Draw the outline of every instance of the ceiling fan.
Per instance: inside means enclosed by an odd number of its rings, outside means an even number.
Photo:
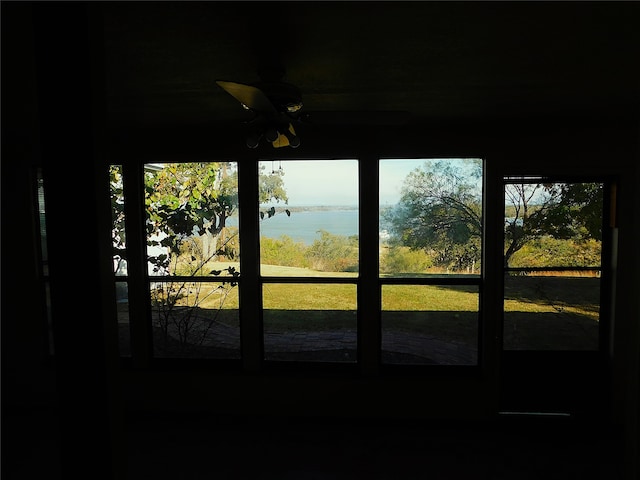
[[[261,81],[253,84],[248,84],[219,80],[215,83],[237,100],[245,110],[252,111],[256,115],[248,124],[249,126],[246,141],[248,148],[257,148],[263,138],[275,148],[287,147],[296,148],[300,145],[300,140],[292,124],[300,120],[300,115],[303,105],[301,92],[297,87],[282,80],[282,72],[262,72],[260,76]]]
[[[295,2],[255,2],[247,17],[248,25],[247,31],[256,63],[259,82],[249,84],[217,79],[216,84],[237,100],[244,109],[253,113],[253,118],[247,122],[246,144],[250,148],[257,148],[262,140],[269,143],[275,148],[289,147],[296,148],[300,146],[300,138],[294,126],[311,127],[334,126],[403,125],[409,121],[408,113],[403,111],[381,111],[368,109],[361,111],[335,111],[322,109],[311,112],[303,108],[302,92],[298,87],[285,81],[285,71],[286,57],[291,61],[299,53],[303,30],[296,30],[295,8],[299,5]],[[297,64],[302,64],[298,55]]]
[[[275,148],[289,147],[296,148],[300,145],[300,139],[293,125],[298,124],[306,117],[301,111],[303,106],[302,95],[299,88],[285,81],[285,58],[293,54],[297,47],[295,27],[295,14],[290,3],[270,2],[256,2],[248,12],[242,12],[247,28],[246,32],[256,64],[256,72],[260,81],[249,84],[217,79],[216,84],[237,100],[244,109],[253,113],[253,118],[247,122],[246,144],[250,148],[257,148],[261,141],[269,143]]]

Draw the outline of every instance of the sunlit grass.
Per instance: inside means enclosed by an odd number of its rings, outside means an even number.
[[[261,267],[261,275],[265,277],[330,277],[353,278],[357,278],[358,274],[357,272],[327,272],[315,270],[310,268],[294,267],[274,265],[262,264]]]
[[[422,285],[384,285],[382,291],[382,310],[397,311],[418,311],[422,310],[437,311],[478,311],[478,288],[474,286],[444,286]]]
[[[274,284],[270,283],[263,286],[263,305],[265,309],[294,310],[356,310],[356,285],[352,284]]]
[[[238,287],[232,287],[228,284],[219,283],[197,282],[163,282],[163,291],[154,293],[154,301],[163,303],[167,305],[174,302],[177,307],[197,307],[210,310],[227,309],[237,309],[239,305]],[[171,291],[172,298],[167,298],[166,291]],[[178,298],[174,299],[177,294]]]
[[[384,285],[382,292],[382,310],[389,311],[477,312],[479,299],[478,286],[446,285]],[[356,310],[356,287],[353,283],[341,284],[316,284],[264,283],[263,288],[263,305],[265,309],[280,310],[323,310],[346,311]],[[517,279],[517,288],[504,301],[504,312],[556,313],[561,309],[566,313],[585,316],[595,320],[599,317],[598,304],[581,304],[577,299],[586,297],[584,287],[597,288],[597,280],[572,284],[563,291],[567,297],[568,303],[562,304],[539,299],[535,300],[529,298],[534,286],[533,279]],[[233,288],[226,298],[223,289],[215,289],[222,284],[202,284],[200,307],[210,309],[238,309],[238,288]],[[358,274],[342,272],[320,272],[306,268],[271,265],[261,265],[263,277],[313,277],[326,276],[350,278]],[[238,262],[211,262],[208,267],[218,270],[229,267],[240,268]],[[189,301],[193,301],[193,294]]]
[[[505,300],[504,305],[504,311],[509,313],[514,312],[537,313],[561,313],[570,314],[588,317],[595,321],[599,321],[600,314],[597,305],[580,306],[570,305],[558,305],[539,303],[526,302],[515,300]]]

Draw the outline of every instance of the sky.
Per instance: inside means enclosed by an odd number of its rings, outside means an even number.
[[[291,206],[327,205],[358,205],[358,162],[354,160],[288,161],[262,162],[267,173],[273,169],[278,170],[281,165],[284,172],[283,180]],[[400,187],[407,174],[418,166],[423,161],[409,160],[393,161],[393,168],[389,168],[391,162],[383,162],[381,166],[381,179],[380,200],[382,204],[396,204],[399,198]]]
[[[282,160],[260,162],[265,166],[265,172],[269,172],[273,169],[278,170],[281,166],[284,172],[284,184],[291,206],[358,205],[358,162],[354,160]],[[424,159],[397,159],[380,161],[380,188],[379,192],[381,205],[395,205],[400,197],[400,189],[406,176],[413,170],[424,163]]]

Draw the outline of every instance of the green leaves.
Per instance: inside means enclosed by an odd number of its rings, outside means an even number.
[[[259,203],[262,204],[272,201],[288,203],[288,199],[284,185],[283,177],[285,173],[281,170],[275,170],[269,175],[263,173],[266,167],[263,164],[259,177]]]
[[[603,183],[557,183],[534,184],[507,184],[505,188],[505,218],[505,238],[507,245],[505,256],[505,264],[510,266],[512,261],[521,262],[514,255],[526,246],[533,246],[545,239],[563,241],[562,245],[554,246],[555,255],[549,257],[550,263],[556,263],[561,257],[564,265],[571,266],[576,257],[593,259],[592,246],[587,249],[589,253],[582,253],[584,245],[592,240],[598,242],[602,239]],[[568,245],[574,254],[574,258],[563,252]],[[531,253],[538,259],[545,257],[540,252]]]
[[[211,270],[208,274],[217,276],[221,275],[223,271],[227,271],[230,276],[237,279],[240,275],[240,273],[234,266],[230,266],[226,268],[221,270]],[[238,282],[235,280],[223,280],[222,283],[223,286],[228,284],[232,287],[237,286]]]
[[[358,256],[357,239],[352,239],[349,237],[332,234],[324,230],[319,230],[320,236],[320,240],[315,240],[308,250],[306,254],[311,264],[312,268],[322,271],[358,271]]]
[[[481,160],[456,159],[431,161],[409,173],[405,179],[399,204],[393,209],[388,209],[382,214],[385,221],[389,224],[392,235],[391,244],[425,250],[431,253],[433,260],[438,266],[458,269],[473,268],[480,259],[481,253],[478,247],[482,233]]]
[[[271,218],[277,214],[278,213],[275,208],[276,207],[272,206],[271,207],[264,211],[259,211],[259,215],[261,220],[265,220],[265,214],[267,218]],[[288,209],[283,210],[289,218],[290,217],[292,212]],[[280,212],[279,213],[282,213],[282,211]]]

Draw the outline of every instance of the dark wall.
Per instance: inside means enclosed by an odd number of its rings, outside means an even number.
[[[2,4],[2,212],[1,219],[2,225],[2,354],[3,382],[11,382],[12,389],[3,389],[3,401],[9,400],[15,403],[49,401],[53,378],[44,368],[47,341],[42,331],[45,324],[43,297],[35,286],[39,283],[39,260],[37,238],[37,209],[34,203],[36,167],[39,163],[39,141],[33,29],[30,9],[16,4]]]
[[[489,369],[478,376],[378,377],[274,374],[268,375],[204,371],[120,370],[115,347],[108,239],[101,221],[109,214],[102,166],[114,159],[143,161],[143,154],[187,161],[221,155],[244,155],[243,149],[227,141],[238,133],[233,129],[212,137],[210,128],[165,132],[104,131],[101,100],[104,78],[93,54],[99,41],[89,27],[92,18],[84,11],[69,9],[72,28],[60,36],[58,27],[47,22],[46,8],[35,16],[30,4],[2,2],[2,410],[52,405],[59,411],[67,430],[79,435],[64,451],[79,450],[88,458],[106,466],[115,455],[110,439],[118,439],[118,422],[126,410],[205,410],[223,413],[320,415],[382,417],[488,418],[496,412],[497,357],[489,355]],[[314,156],[368,153],[417,155],[481,155],[487,159],[488,185],[498,186],[503,175],[552,173],[612,175],[619,180],[619,206],[617,285],[611,364],[613,420],[626,440],[628,472],[638,472],[638,392],[640,353],[639,259],[635,252],[639,243],[640,128],[635,120],[584,125],[579,119],[543,123],[520,118],[508,123],[466,124],[444,128],[426,124],[400,129],[331,131],[333,142],[327,146],[325,132],[309,133],[299,154]],[[39,262],[33,183],[35,166],[41,166],[49,186],[47,210],[50,253],[52,307],[57,354],[55,362],[48,358]],[[90,449],[91,440],[104,448]],[[113,473],[104,468],[105,478]]]

